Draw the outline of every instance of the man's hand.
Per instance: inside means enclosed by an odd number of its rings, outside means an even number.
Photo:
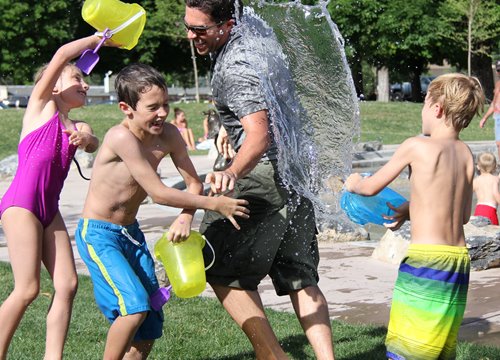
[[[223,171],[217,172],[212,172],[207,174],[205,180],[205,184],[210,184],[212,194],[219,194],[224,193],[227,191],[232,191],[234,188],[237,179],[234,173],[227,169]]]
[[[216,146],[219,153],[223,155],[225,159],[229,160],[234,158],[235,154],[234,150],[229,141],[227,133],[224,127],[222,126],[221,125],[217,139]]]

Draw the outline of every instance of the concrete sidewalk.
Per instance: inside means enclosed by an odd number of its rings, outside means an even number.
[[[388,322],[392,291],[397,275],[397,266],[381,262],[370,257],[377,242],[358,242],[354,243],[320,243],[321,260],[320,265],[320,286],[328,301],[331,318],[353,323],[368,323],[386,326]],[[500,268],[472,273],[469,291],[469,299],[459,339],[500,346]],[[69,172],[61,197],[60,209],[72,239],[81,212],[89,183],[81,178],[75,168]],[[143,204],[139,210],[138,219],[149,244],[154,244],[179,212],[179,210],[153,204]],[[265,278],[259,289],[265,306],[284,311],[293,311],[289,298],[276,296],[270,280]],[[160,174],[164,181],[170,186],[181,180],[170,159],[164,159],[160,165]],[[193,162],[199,174],[206,174],[211,168],[213,161],[206,156],[192,156]],[[0,261],[9,261],[4,234],[0,227]],[[74,248],[78,272],[86,275],[86,269],[79,256],[75,245]],[[4,193],[10,183],[11,179],[0,180],[0,194]],[[194,228],[198,228],[202,215],[202,210],[196,213]],[[212,291],[208,288],[202,295],[213,296]],[[86,175],[90,175],[91,169],[82,169]]]

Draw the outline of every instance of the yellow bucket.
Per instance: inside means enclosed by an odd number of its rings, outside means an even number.
[[[129,50],[136,46],[144,28],[146,20],[146,12],[140,5],[135,3],[131,4],[124,3],[118,0],[86,0],[83,5],[82,10],[82,16],[85,21],[99,31],[109,28],[112,35],[112,41],[120,45],[120,47]]]
[[[184,242],[174,243],[167,239],[167,234],[166,232],[154,246],[154,253],[157,259],[163,263],[168,277],[174,291],[177,296],[183,298],[189,298],[199,295],[206,288],[206,279],[204,261],[202,253],[202,249],[205,244],[205,239],[199,232],[191,231],[190,235]]]

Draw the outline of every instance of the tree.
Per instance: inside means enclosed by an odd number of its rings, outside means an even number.
[[[332,0],[328,5],[328,10],[333,20],[337,25],[345,41],[345,50],[350,66],[357,94],[366,94],[362,67],[363,63],[368,63],[375,66],[377,61],[373,56],[377,47],[378,30],[377,25],[377,20],[380,13],[384,11],[384,1],[370,0]]]
[[[498,43],[500,39],[500,33],[497,26],[500,22],[500,8],[496,0],[445,0],[438,12],[442,25],[438,31],[440,36],[446,40],[447,48],[449,49],[453,48],[459,51],[449,51],[449,58],[451,62],[456,64],[460,68],[464,67],[465,63],[464,57],[466,53],[468,73],[478,76],[486,92],[487,96],[491,97],[493,89],[493,79],[491,69],[491,56],[495,49],[498,51]]]
[[[73,38],[78,25],[73,19],[80,17],[79,8],[67,1],[61,0],[42,0],[20,1],[0,0],[0,58],[0,82],[7,83],[28,84],[33,82],[33,75],[38,67],[49,61],[56,50],[61,44]]]
[[[378,44],[374,57],[386,64],[391,71],[397,71],[400,75],[411,78],[412,88],[412,99],[417,102],[422,100],[420,77],[426,70],[429,63],[440,60],[440,39],[437,35],[435,30],[439,23],[431,9],[437,9],[440,0],[392,0],[387,3],[385,10],[380,14],[377,24],[379,37]]]

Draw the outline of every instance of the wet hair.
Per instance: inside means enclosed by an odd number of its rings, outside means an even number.
[[[427,94],[428,98],[432,104],[438,103],[442,106],[446,120],[450,121],[455,130],[458,132],[467,127],[476,114],[482,112],[485,100],[485,96],[478,78],[456,73],[451,73],[439,76],[430,83]]]
[[[488,173],[493,174],[496,169],[497,164],[496,159],[494,154],[490,152],[484,152],[480,154],[479,153],[477,160],[477,166],[481,173]]]
[[[47,63],[38,68],[33,78],[35,84],[37,84],[40,80],[45,72],[49,65],[49,63]],[[72,63],[67,63],[69,64],[66,64],[61,73],[61,74],[65,71],[70,67],[78,69],[78,71],[82,72],[81,71],[76,65]]]
[[[119,72],[115,80],[115,89],[116,89],[119,102],[123,101],[135,110],[141,94],[149,91],[155,85],[167,93],[167,86],[163,75],[153,67],[145,64],[137,63],[126,66]]]
[[[243,9],[243,5],[241,0],[185,0],[186,6],[192,8],[197,9],[209,16],[216,23],[218,23],[232,19],[238,21],[241,17]]]

